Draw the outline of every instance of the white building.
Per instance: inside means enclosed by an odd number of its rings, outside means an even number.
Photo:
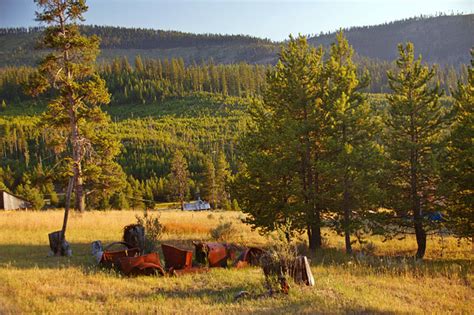
[[[196,200],[198,201],[194,201],[187,203],[184,204],[184,210],[189,211],[193,211],[208,210],[211,208],[209,203],[204,201],[200,199]]]

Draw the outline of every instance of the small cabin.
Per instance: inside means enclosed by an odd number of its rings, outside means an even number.
[[[200,199],[196,200],[198,201],[194,201],[187,203],[184,204],[184,209],[182,210],[193,211],[208,210],[211,208],[209,203],[204,201]]]
[[[27,209],[32,207],[31,203],[27,200],[19,196],[10,193],[4,190],[0,190],[0,210],[10,210]]]

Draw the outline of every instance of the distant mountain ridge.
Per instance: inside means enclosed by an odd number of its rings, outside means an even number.
[[[417,54],[422,54],[423,60],[431,63],[448,64],[456,65],[462,63],[468,63],[470,59],[469,51],[474,45],[474,14],[467,15],[443,15],[432,17],[421,17],[391,22],[386,24],[371,26],[355,27],[343,30],[347,38],[359,55],[366,57],[390,61],[395,59],[398,55],[397,48],[398,43],[413,42]],[[315,45],[328,45],[335,40],[335,32],[310,38],[309,42]]]
[[[243,35],[196,34],[190,33],[147,29],[86,25],[81,28],[86,35],[100,35],[102,52],[100,59],[105,60],[126,56],[131,60],[137,55],[147,58],[182,58],[188,63],[205,61],[212,59],[217,63],[232,63],[245,62],[259,64],[270,64],[276,62],[280,43],[255,37]],[[417,54],[422,54],[425,61],[442,65],[468,63],[470,48],[474,46],[474,14],[444,16],[414,18],[372,26],[355,27],[343,30],[359,56],[388,61],[394,60],[397,55],[397,43],[409,41],[414,43]],[[13,65],[33,65],[40,52],[34,50],[35,44],[41,33],[41,28],[0,28],[0,66]],[[327,46],[335,39],[335,32],[309,38],[310,44]]]

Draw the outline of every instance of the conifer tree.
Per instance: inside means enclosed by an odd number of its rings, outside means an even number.
[[[203,175],[204,180],[203,185],[201,190],[202,194],[202,198],[210,203],[211,206],[214,210],[217,206],[217,199],[218,197],[216,181],[216,172],[214,164],[211,157],[207,157],[205,161],[204,168],[204,177]]]
[[[358,76],[356,66],[352,61],[353,50],[341,31],[336,35],[336,42],[331,45],[329,58],[325,64],[325,74],[328,83],[323,101],[327,121],[324,140],[326,150],[321,160],[326,178],[332,179],[330,203],[334,206],[330,207],[338,213],[336,229],[344,233],[346,253],[352,254],[351,234],[357,227],[357,222],[362,216],[362,212],[369,207],[370,192],[376,186],[370,184],[369,175],[374,172],[378,155],[375,143],[372,139],[376,130],[374,120],[370,112],[369,105],[360,89],[367,87],[368,78]],[[359,216],[354,219],[353,214]]]
[[[174,155],[171,165],[170,184],[172,188],[174,194],[178,199],[180,203],[181,210],[184,210],[184,203],[185,199],[189,192],[189,177],[188,164],[186,159],[181,151],[177,150]]]
[[[399,217],[412,216],[418,248],[415,256],[419,259],[423,259],[426,249],[426,241],[427,237],[424,225],[424,215],[434,210],[435,191],[439,181],[438,171],[436,165],[439,152],[437,145],[441,140],[442,132],[447,121],[445,112],[438,99],[442,94],[438,86],[430,87],[431,82],[435,74],[435,70],[422,64],[421,56],[415,60],[413,43],[408,43],[405,47],[400,44],[398,48],[399,52],[399,57],[396,62],[398,69],[398,73],[388,72],[389,85],[393,93],[387,96],[389,103],[389,114],[386,122],[387,126],[387,139],[385,144],[392,166],[390,197],[391,197],[390,208],[394,209]]]
[[[87,37],[80,34],[77,22],[84,21],[83,15],[88,9],[84,0],[35,0],[40,10],[37,14],[37,20],[47,25],[41,43],[42,47],[51,52],[42,59],[39,65],[37,74],[28,90],[35,96],[46,91],[51,88],[58,91],[57,97],[48,104],[48,109],[43,118],[44,125],[55,131],[57,148],[71,153],[66,160],[69,161],[71,175],[66,193],[66,203],[64,221],[61,235],[64,240],[68,217],[70,197],[73,190],[75,194],[75,209],[82,212],[85,208],[83,175],[84,158],[93,154],[93,144],[88,136],[95,133],[93,129],[107,123],[108,118],[101,109],[100,105],[109,103],[110,99],[105,83],[98,75],[94,65],[99,49],[99,39],[95,36]]]
[[[227,184],[230,179],[230,168],[229,164],[226,159],[225,155],[223,151],[221,151],[218,156],[217,160],[216,171],[216,177],[215,181],[216,183],[216,187],[217,201],[219,208],[230,208],[229,202],[229,198],[227,188]]]
[[[277,66],[267,74],[268,88],[265,92],[262,104],[257,103],[253,113],[252,122],[253,128],[243,141],[242,151],[245,169],[236,180],[234,192],[244,212],[250,214],[247,222],[266,231],[271,231],[277,228],[284,228],[288,239],[294,231],[307,231],[310,248],[314,250],[322,245],[321,233],[323,204],[322,204],[318,166],[320,155],[320,139],[324,116],[321,111],[321,99],[323,82],[322,77],[322,49],[311,48],[304,37],[290,38],[286,47],[282,48]]]
[[[45,204],[44,198],[39,189],[36,188],[31,186],[31,183],[27,182],[26,183],[18,185],[16,189],[16,193],[21,196],[22,196],[30,202],[32,206],[32,209],[38,210],[42,209]]]
[[[471,238],[474,245],[474,180],[473,176],[474,154],[474,147],[473,143],[474,135],[474,48],[471,52],[471,65],[468,69],[468,76],[467,83],[458,82],[457,89],[451,92],[455,99],[454,107],[455,109],[455,119],[450,138],[447,155],[447,160],[443,168],[443,191],[446,196],[445,200],[447,212],[446,218],[447,224],[452,232],[460,238]]]

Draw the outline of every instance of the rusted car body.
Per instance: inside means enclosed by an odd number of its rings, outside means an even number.
[[[119,268],[119,261],[121,258],[128,257],[135,257],[139,255],[140,253],[140,249],[136,248],[131,248],[129,249],[120,250],[114,251],[104,251],[101,259],[99,263],[100,266],[107,268]]]
[[[201,264],[205,264],[207,263],[209,267],[227,267],[229,260],[235,260],[235,248],[229,244],[223,243],[213,243],[193,242],[195,249],[196,261]]]
[[[234,266],[241,268],[247,266],[258,266],[260,262],[260,258],[265,251],[257,247],[241,247],[233,244],[221,243],[193,242],[195,249],[195,253],[196,261],[201,264],[206,264],[210,267],[227,267],[230,260]],[[236,253],[241,252],[237,259],[236,258]]]
[[[256,247],[249,247],[244,250],[238,258],[234,265],[238,268],[241,268],[249,266],[259,266],[260,264],[260,259],[264,252],[265,251],[260,248]]]
[[[192,257],[193,253],[190,251],[180,249],[176,247],[170,245],[162,244],[161,246],[165,262],[165,266],[166,270],[171,270],[169,269],[175,270],[188,269],[192,267]]]
[[[133,257],[124,257],[119,259],[120,270],[127,276],[146,275],[159,275],[164,276],[165,272],[161,265],[160,259],[157,253],[152,253],[150,254]]]

